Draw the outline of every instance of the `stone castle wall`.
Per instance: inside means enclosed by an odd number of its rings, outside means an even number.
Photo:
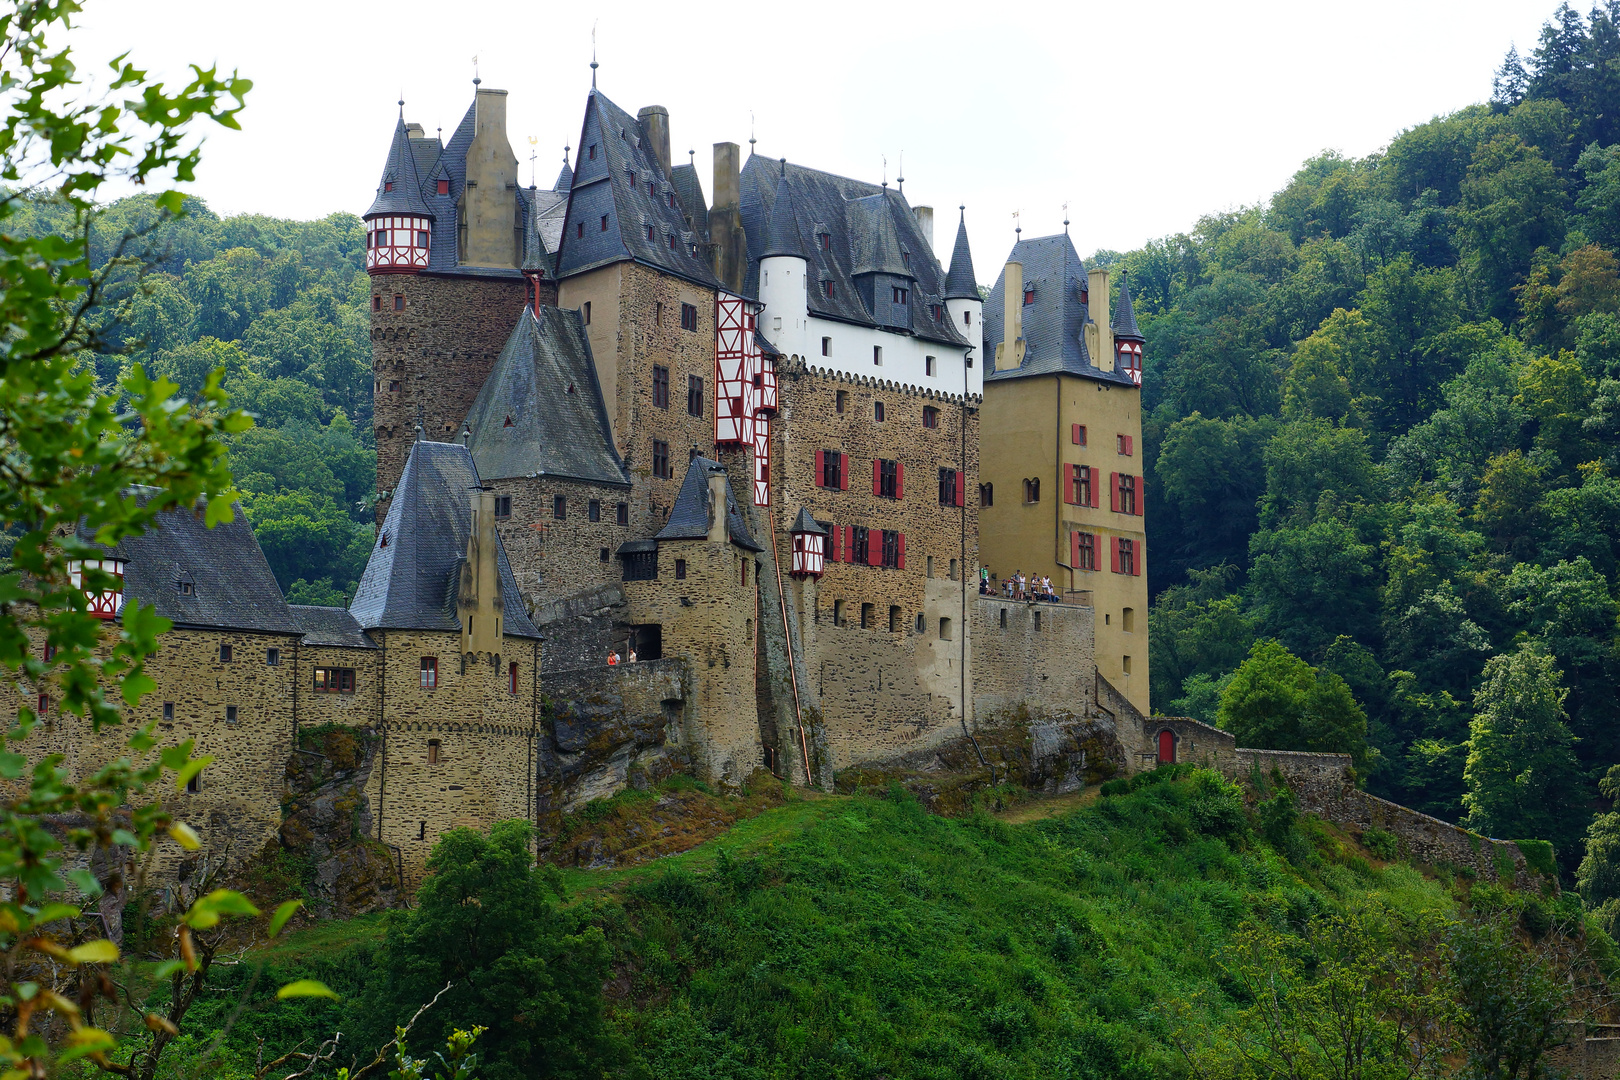
[[[622,575],[616,552],[632,534],[629,527],[618,524],[618,508],[632,497],[627,488],[548,477],[497,479],[490,485],[497,495],[511,496],[510,517],[497,520],[496,527],[526,605],[535,608],[558,601],[585,590],[617,584]],[[564,498],[563,518],[556,517],[556,497]],[[594,502],[598,520],[590,520]]]
[[[378,454],[377,492],[391,492],[400,477],[413,440],[420,405],[425,439],[453,442],[527,300],[527,283],[517,276],[447,276],[424,274],[374,275],[370,280],[373,303],[370,328],[374,379],[374,429]],[[386,498],[377,504],[377,522],[382,523],[388,507]],[[555,289],[548,282],[541,289]]]

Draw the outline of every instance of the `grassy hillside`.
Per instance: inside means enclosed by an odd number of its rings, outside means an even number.
[[[511,1033],[531,1021],[512,995],[458,989],[420,1028],[422,1050],[454,1025],[488,1024],[486,1075],[689,1077],[1141,1077],[1179,1074],[1185,1067],[1172,1039],[1179,1030],[1205,1043],[1250,1000],[1234,979],[1226,950],[1236,934],[1262,930],[1287,943],[1314,940],[1323,915],[1382,911],[1392,925],[1433,927],[1468,914],[1471,890],[1544,931],[1550,916],[1568,919],[1579,937],[1579,903],[1522,898],[1403,864],[1385,864],[1318,821],[1292,822],[1284,800],[1252,804],[1216,776],[1164,769],[1137,790],[1017,824],[983,813],[959,821],[930,816],[909,795],[791,798],[693,851],[628,870],[537,871],[532,889],[556,888],[575,943],[601,933],[604,1031],[588,1038],[559,1029],[518,1046]],[[194,1050],[233,1013],[243,987],[254,986],[216,1061],[185,1054],[185,1074],[249,1075],[249,1050],[262,1035],[268,1051],[340,1027],[358,1043],[375,1045],[414,1010],[407,969],[389,955],[389,938],[412,950],[424,911],[313,928],[257,955],[267,970],[250,963],[226,970],[226,987],[193,1013]],[[276,1003],[264,989],[303,974],[322,977],[346,996],[343,1003]],[[496,918],[500,903],[486,894],[458,902]],[[1596,931],[1585,939],[1606,957],[1608,940]],[[437,968],[420,985],[443,984]]]

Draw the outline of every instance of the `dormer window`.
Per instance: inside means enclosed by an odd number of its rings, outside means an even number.
[[[930,316],[934,322],[939,322],[942,320],[942,307],[938,304],[934,304],[930,306]]]
[[[822,290],[825,297],[832,298],[834,294],[834,283],[830,280],[822,280]]]
[[[384,186],[384,192],[392,192],[394,188],[394,183],[391,181],[385,181]]]
[[[668,237],[669,250],[677,250],[677,237],[673,234]]]
[[[1025,306],[1032,305],[1034,301],[1034,290],[1031,288],[1025,288],[1023,296],[1023,303]]]
[[[185,596],[191,596],[195,594],[194,583],[189,580],[180,580],[175,583],[176,592],[180,595]]]
[[[636,178],[636,174],[634,169],[627,170],[630,183],[634,185]]]
[[[818,235],[819,244],[822,250],[831,252],[831,238],[829,233],[823,232]]]
[[[902,263],[906,269],[911,269],[911,256],[909,251],[901,251]]]
[[[649,196],[657,197],[657,185],[655,181],[649,181],[647,185]]]
[[[75,588],[83,590],[85,596],[87,614],[100,619],[112,619],[118,614],[123,602],[123,582],[125,561],[117,558],[69,561],[70,580]],[[111,588],[93,591],[87,587],[84,578],[84,570],[97,571],[114,579]]]
[[[450,189],[450,181],[447,179],[439,179],[436,183],[436,193],[441,196],[448,196]]]
[[[597,148],[596,144],[590,144],[588,147],[587,159],[593,161],[596,159]]]
[[[666,193],[667,202],[670,208],[676,208],[676,197],[673,191],[671,191]]]
[[[646,226],[646,239],[652,242],[655,238],[655,227],[650,224]]]
[[[897,287],[892,288],[892,302],[897,305],[905,305],[908,301],[909,290]]]

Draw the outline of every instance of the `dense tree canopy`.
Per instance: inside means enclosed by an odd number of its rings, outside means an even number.
[[[1492,100],[1412,127],[1363,160],[1329,151],[1306,162],[1269,204],[1225,213],[1109,260],[1131,271],[1138,317],[1148,341],[1144,378],[1154,708],[1245,725],[1231,707],[1251,695],[1255,664],[1279,665],[1282,649],[1301,667],[1338,675],[1366,716],[1374,791],[1478,827],[1559,838],[1565,868],[1573,871],[1599,778],[1620,760],[1617,537],[1620,533],[1620,118],[1620,3],[1607,0],[1586,16],[1562,5],[1527,55],[1510,54],[1497,76]],[[1567,739],[1555,743],[1561,797],[1522,811],[1501,809],[1502,776],[1529,783],[1492,697],[1531,665]],[[1265,737],[1304,749],[1310,739],[1281,710]]]

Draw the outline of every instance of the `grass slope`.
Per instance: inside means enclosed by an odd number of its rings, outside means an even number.
[[[617,956],[605,999],[624,1044],[616,1074],[662,1080],[788,1078],[1147,1077],[1176,1072],[1160,1007],[1221,985],[1218,955],[1234,928],[1248,918],[1296,929],[1317,912],[1377,903],[1409,913],[1456,911],[1465,883],[1435,880],[1404,864],[1382,865],[1319,823],[1309,822],[1284,845],[1292,863],[1259,838],[1237,790],[1209,773],[1194,772],[1041,817],[1027,805],[1012,812],[1017,824],[982,813],[956,820],[933,816],[898,788],[887,796],[792,798],[690,852],[629,869],[563,872],[572,898],[605,930]],[[267,1048],[342,1026],[362,1040],[404,1018],[359,1016],[378,975],[374,959],[381,919],[300,931],[277,946],[228,1042],[245,1051],[263,1034]],[[266,988],[307,972],[325,979],[349,997],[344,1005],[273,1003]],[[238,997],[228,991],[218,997],[221,1022]],[[1232,1007],[1219,992],[1206,996],[1216,1010]]]

